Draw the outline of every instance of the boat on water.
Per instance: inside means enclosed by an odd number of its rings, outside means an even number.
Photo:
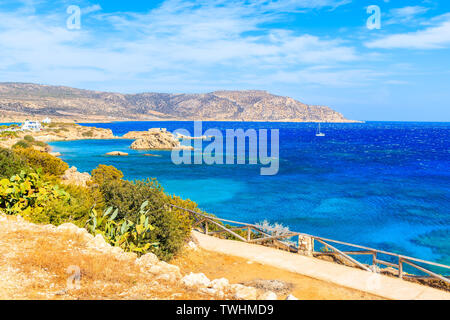
[[[325,135],[325,133],[322,133],[321,130],[321,125],[319,122],[318,127],[316,132],[316,136],[319,137],[324,137]]]

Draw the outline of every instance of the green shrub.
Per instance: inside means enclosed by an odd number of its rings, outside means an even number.
[[[152,234],[155,229],[149,222],[149,210],[147,210],[148,203],[146,200],[137,212],[133,221],[126,219],[118,219],[118,208],[114,212],[112,207],[110,207],[102,214],[100,214],[93,208],[90,213],[90,218],[86,225],[88,230],[93,234],[102,234],[107,241],[115,246],[120,246],[126,251],[134,252],[140,255],[148,252],[153,248],[158,248],[158,242],[154,242],[153,239]]]
[[[36,141],[32,144],[35,146],[42,147],[47,147],[48,145],[48,144],[42,141]]]
[[[31,143],[35,142],[35,141],[34,137],[30,135],[27,135],[23,137],[23,141],[24,140],[28,142]]]
[[[4,132],[0,132],[0,137],[3,138],[16,138],[18,137],[18,133],[15,131],[2,131]]]
[[[21,140],[19,141],[12,146],[13,149],[21,148],[25,149],[27,148],[31,148],[32,146],[33,145],[28,142],[24,140]]]
[[[29,167],[24,159],[12,150],[8,149],[0,148],[0,178],[9,178],[18,173],[22,171],[28,171]]]
[[[135,221],[137,215],[136,210],[143,203],[148,201],[148,213],[149,223],[155,228],[151,234],[150,241],[159,243],[158,248],[150,248],[160,259],[167,260],[171,259],[181,248],[190,235],[192,222],[187,213],[180,210],[173,210],[165,205],[172,199],[163,193],[163,189],[155,179],[148,179],[144,181],[138,181],[132,182],[120,180],[109,181],[99,187],[104,197],[106,207],[110,206],[118,209],[118,219],[125,219]]]
[[[83,137],[93,137],[94,133],[91,129],[90,131],[84,132],[82,134]]]
[[[9,179],[2,179],[0,182],[0,208],[4,210],[6,214],[19,214],[32,220],[33,216],[42,214],[47,204],[55,200],[67,201],[69,196],[66,192],[58,187],[46,182],[36,173],[27,173],[23,171],[19,174],[14,176]]]
[[[99,192],[89,188],[71,185],[66,185],[59,187],[63,190],[70,196],[62,202],[61,199],[56,199],[52,201],[48,202],[41,214],[33,216],[33,222],[40,223],[59,225],[66,222],[70,222],[80,227],[84,227],[89,217],[89,213],[92,208],[102,209],[103,200]]]
[[[35,169],[41,169],[43,173],[51,175],[60,176],[69,168],[67,164],[62,160],[47,153],[36,150],[32,148],[16,148],[15,150],[20,156],[26,160],[29,166]]]
[[[122,172],[114,167],[115,166],[99,165],[98,167],[91,172],[92,180],[96,183],[100,185],[102,185],[108,182],[121,180],[124,176]]]

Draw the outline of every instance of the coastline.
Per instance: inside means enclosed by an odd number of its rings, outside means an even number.
[[[291,119],[269,120],[261,119],[253,120],[227,119],[190,119],[168,118],[150,118],[134,119],[114,118],[110,119],[100,118],[91,118],[73,117],[69,118],[63,117],[56,117],[52,118],[55,122],[72,123],[87,123],[85,124],[94,123],[103,123],[126,122],[184,122],[188,121],[190,122],[194,121],[215,122],[249,122],[262,123],[266,122],[271,123],[343,123],[366,123],[366,121],[358,120],[332,121],[318,120],[310,120],[306,121],[298,119]],[[32,116],[28,116],[6,117],[0,118],[0,123],[13,123],[22,122],[28,119],[44,118],[52,115],[36,115]]]

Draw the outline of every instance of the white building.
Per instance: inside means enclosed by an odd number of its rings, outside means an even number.
[[[48,118],[45,118],[42,122],[42,123],[47,124],[49,124],[53,121],[51,119],[47,117]]]
[[[40,122],[38,121],[34,121],[26,120],[24,124],[21,126],[21,130],[25,130],[38,131],[42,130],[42,126]]]

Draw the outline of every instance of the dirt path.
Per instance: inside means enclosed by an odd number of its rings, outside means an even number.
[[[242,283],[248,285],[266,285],[274,292],[277,288],[281,289],[277,293],[281,298],[285,298],[288,294],[292,294],[296,297],[302,300],[377,300],[381,298],[367,293],[347,288],[280,269],[255,262],[242,258],[201,249],[194,250],[187,250],[179,257],[170,263],[178,265],[183,273],[196,272],[204,273],[209,279],[224,277],[235,283]],[[270,288],[271,282],[259,280],[276,280],[279,285],[275,288]],[[282,282],[285,286],[280,286]]]

